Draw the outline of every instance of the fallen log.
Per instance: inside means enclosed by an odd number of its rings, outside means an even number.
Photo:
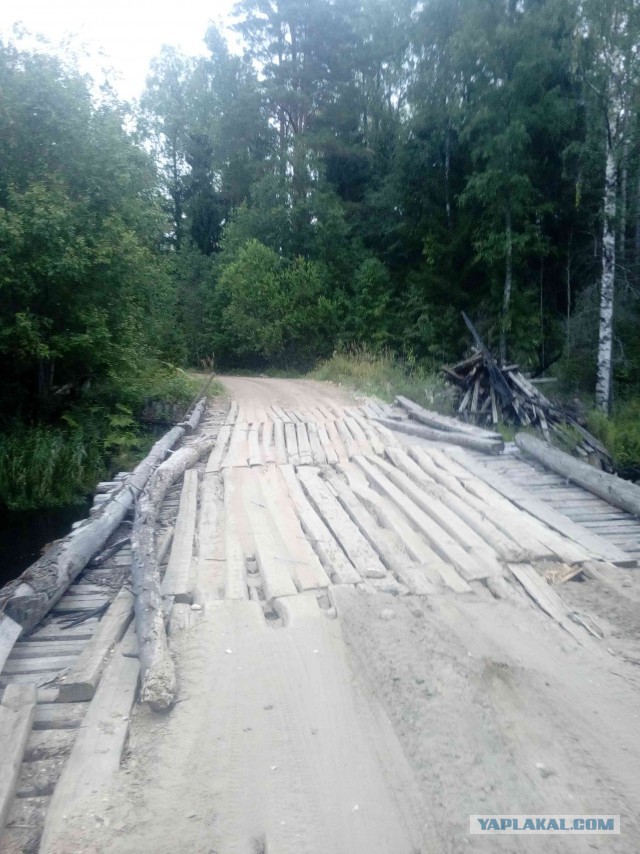
[[[458,445],[464,447],[482,451],[488,453],[501,453],[504,449],[503,439],[495,440],[490,440],[461,433],[455,433],[436,429],[406,421],[399,422],[389,419],[379,419],[375,421],[390,429],[429,440]]]
[[[395,398],[397,403],[408,412],[411,417],[425,425],[442,430],[455,432],[495,441],[502,441],[501,435],[493,431],[489,431],[456,419],[438,414],[425,409],[416,403],[405,397],[399,395]]]
[[[537,459],[549,468],[611,504],[637,516],[640,516],[640,488],[634,484],[600,470],[540,441],[534,437],[520,432],[515,439],[517,445],[528,454]]]
[[[166,493],[182,474],[213,448],[215,441],[210,440],[179,449],[158,467],[150,478],[137,503],[132,533],[132,584],[135,597],[135,610],[136,632],[138,638],[141,680],[141,701],[147,702],[154,711],[162,711],[171,707],[175,702],[177,691],[175,668],[168,647],[156,545],[157,516]]]
[[[183,436],[186,431],[181,427],[175,427],[154,444],[149,454],[123,482],[122,486],[90,521],[59,541],[16,579],[8,583],[0,592],[0,609],[22,626],[23,634],[32,631],[62,596],[70,585],[97,552],[102,549],[109,538],[123,521],[154,470],[165,458],[167,454]],[[193,429],[200,421],[206,402],[204,398],[195,407],[188,422]]]

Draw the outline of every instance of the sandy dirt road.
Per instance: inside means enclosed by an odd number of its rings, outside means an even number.
[[[435,450],[420,471],[391,437],[365,423],[344,391],[323,383],[228,377],[224,382],[238,406],[223,445],[202,468],[197,536],[192,548],[200,611],[171,640],[180,682],[179,703],[166,717],[137,709],[123,766],[107,791],[70,807],[63,829],[46,850],[60,852],[176,852],[300,854],[439,854],[443,852],[638,852],[640,842],[640,681],[638,668],[575,624],[565,621],[561,595],[544,614],[507,569],[510,550],[535,574],[574,549],[523,513],[515,519],[512,541],[500,536],[500,515],[486,501],[482,515],[464,473]],[[622,814],[621,836],[470,837],[470,814]],[[640,597],[638,574],[626,570],[619,600]],[[424,479],[425,470],[440,473],[450,492]]]

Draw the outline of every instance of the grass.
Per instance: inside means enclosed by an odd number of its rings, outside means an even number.
[[[621,476],[633,480],[638,480],[640,476],[640,398],[636,397],[617,405],[611,417],[598,410],[592,410],[587,415],[587,427],[605,446],[612,456],[617,473]]]
[[[377,397],[390,403],[396,395],[403,395],[424,406],[444,414],[451,414],[454,400],[454,392],[438,374],[424,367],[399,358],[389,351],[373,352],[364,347],[351,347],[335,353],[332,357],[318,365],[310,375],[314,379],[334,382],[347,387],[359,394]]]
[[[146,454],[157,436],[141,420],[143,411],[154,404],[165,404],[181,418],[203,385],[203,376],[170,366],[154,363],[131,376],[119,388],[115,382],[108,390],[100,390],[93,398],[62,414],[57,423],[34,425],[15,424],[0,434],[0,503],[11,510],[39,509],[69,505],[84,499],[99,480],[121,470],[131,470]],[[207,392],[209,396],[221,393],[223,387],[214,381]]]

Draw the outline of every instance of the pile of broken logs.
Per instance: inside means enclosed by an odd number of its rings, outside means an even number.
[[[456,365],[443,367],[444,376],[461,391],[457,411],[459,417],[480,426],[496,425],[500,422],[519,427],[531,426],[539,429],[548,443],[555,439],[563,446],[571,446],[577,456],[607,471],[613,470],[611,457],[604,446],[574,417],[552,402],[520,371],[517,364],[500,365],[485,346],[471,322],[465,315],[465,321],[474,338],[476,347],[473,355]]]

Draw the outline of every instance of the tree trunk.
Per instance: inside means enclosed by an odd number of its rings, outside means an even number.
[[[616,476],[602,471],[528,434],[518,433],[515,440],[517,445],[528,454],[542,462],[550,469],[615,506],[635,515],[640,515],[640,487]]]
[[[500,357],[502,365],[507,364],[507,331],[512,289],[512,226],[511,211],[508,206],[505,213],[505,273],[503,297],[503,303],[500,334]]]
[[[603,204],[602,265],[599,322],[599,339],[597,359],[596,404],[598,408],[607,413],[610,411],[611,403],[613,323],[615,269],[616,264],[615,233],[617,176],[613,140],[608,127],[605,186]]]
[[[640,287],[640,169],[639,169],[637,178],[636,195],[635,229],[634,242],[634,257],[636,272],[636,285]]]
[[[178,426],[171,430],[154,445],[150,453],[124,482],[122,489],[104,504],[101,513],[74,531],[49,550],[20,576],[0,590],[0,609],[22,626],[24,634],[32,631],[62,596],[73,581],[97,552],[102,549],[109,538],[125,518],[153,471],[164,460],[169,450],[185,435],[185,426]],[[188,423],[192,428],[198,424],[207,401],[203,398],[196,406]]]
[[[174,482],[189,468],[213,448],[216,440],[209,440],[177,451],[155,471],[137,503],[132,535],[132,581],[135,598],[136,633],[138,638],[141,673],[141,700],[148,703],[155,712],[165,710],[174,704],[177,692],[177,685],[174,665],[168,649],[160,583],[160,577],[156,543],[157,516],[167,492]]]

